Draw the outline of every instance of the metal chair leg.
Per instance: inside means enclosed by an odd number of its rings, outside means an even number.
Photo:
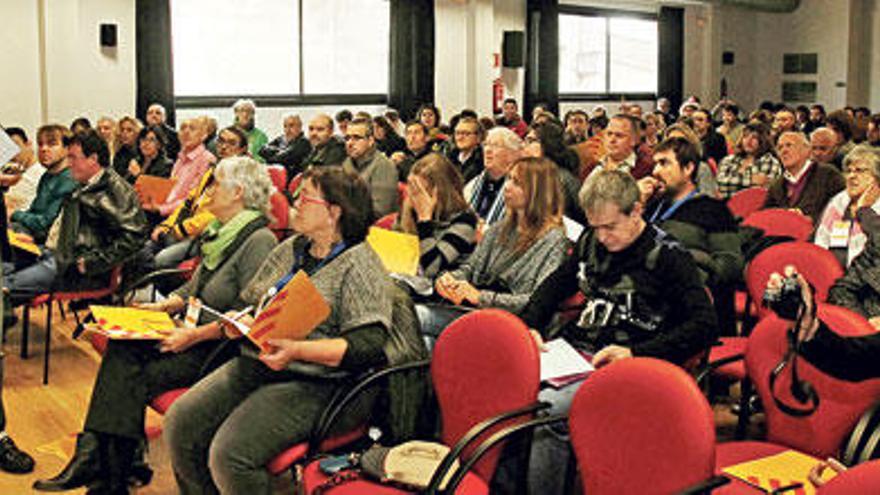
[[[45,337],[44,351],[43,374],[43,385],[48,385],[49,366],[50,352],[51,336],[52,314],[52,302],[51,295],[47,307]]]
[[[28,348],[29,332],[30,310],[30,305],[26,303],[23,305],[22,320],[22,331],[20,349],[20,355],[22,359],[28,359]]]
[[[745,378],[741,383],[741,394],[739,404],[740,408],[735,433],[735,439],[739,441],[745,440],[752,412],[751,409],[750,399],[752,395],[752,386],[749,379]]]

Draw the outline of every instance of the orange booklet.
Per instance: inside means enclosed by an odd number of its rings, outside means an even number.
[[[797,484],[802,485],[791,493],[802,495],[812,495],[816,493],[816,489],[808,479],[811,468],[819,463],[820,459],[792,450],[788,450],[777,454],[723,468],[721,472],[739,479],[767,493],[780,488]],[[830,469],[826,469],[822,476],[823,481],[827,481],[835,476],[835,472]]]
[[[10,246],[27,252],[39,256],[42,254],[40,249],[36,243],[34,243],[33,238],[25,234],[15,232],[10,229],[8,229],[7,233]]]
[[[174,185],[175,181],[171,179],[161,177],[142,174],[137,179],[134,185],[135,189],[139,195],[143,204],[163,204]]]
[[[265,352],[269,350],[266,342],[271,339],[286,339],[301,340],[305,338],[330,315],[330,307],[304,271],[300,270],[262,309],[245,335]]]

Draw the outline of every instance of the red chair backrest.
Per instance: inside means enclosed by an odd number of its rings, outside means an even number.
[[[810,237],[813,231],[813,224],[811,218],[800,213],[784,209],[775,209],[771,208],[757,211],[750,214],[746,217],[742,224],[762,229],[766,235],[773,236],[787,236],[799,241],[807,241]]]
[[[289,214],[290,206],[286,197],[282,193],[275,191],[270,197],[272,220],[270,228],[280,240],[285,238],[287,234],[285,230],[289,224]]]
[[[880,493],[880,460],[865,463],[851,468],[845,472],[838,475],[817,490],[817,495],[872,495]]]
[[[768,190],[760,187],[753,187],[739,191],[733,195],[727,200],[727,205],[733,215],[740,218],[746,218],[751,214],[761,209],[765,203]]]
[[[374,221],[374,226],[385,229],[390,230],[392,229],[399,213],[393,212],[395,213],[390,213],[380,218],[375,222]]]
[[[815,291],[815,296],[818,301],[826,301],[829,290],[835,281],[843,275],[844,271],[836,257],[828,250],[807,242],[786,242],[771,246],[758,254],[747,266],[745,276],[746,285],[750,296],[757,303],[759,316],[767,315],[770,311],[761,304],[762,298],[770,275],[774,272],[782,273],[787,265],[794,265],[813,287]]]
[[[406,182],[398,182],[397,188],[399,204],[402,205],[405,200],[407,196],[407,189],[408,187]]]
[[[771,314],[758,323],[748,341],[745,362],[750,378],[760,396],[766,412],[767,440],[803,451],[821,458],[837,454],[842,443],[862,414],[880,398],[880,379],[857,382],[847,382],[830,376],[816,368],[805,359],[798,359],[798,372],[800,379],[811,383],[819,398],[818,408],[811,415],[803,417],[788,416],[775,405],[769,386],[769,379],[772,371],[784,357],[788,347],[786,333],[790,324]],[[847,324],[848,316],[838,308],[819,302],[819,317],[835,331],[844,335],[863,335],[874,332],[860,323],[853,325]],[[799,405],[790,393],[791,371],[789,366],[782,372],[774,386],[777,398],[793,406]]]
[[[284,191],[287,184],[287,173],[286,169],[282,166],[278,165],[270,165],[266,167],[270,177],[277,191]]]
[[[451,323],[438,338],[432,355],[431,375],[440,408],[442,421],[442,441],[451,447],[475,424],[500,413],[524,407],[537,401],[540,377],[539,352],[525,324],[516,316],[498,309],[486,309],[472,312]],[[487,453],[473,469],[484,480],[490,480],[497,464],[501,447]],[[502,426],[508,426],[519,422],[515,420]],[[499,429],[490,429],[490,434]]]
[[[571,441],[577,460],[585,493],[613,494],[675,493],[713,476],[716,441],[713,412],[693,378],[676,365],[653,358],[634,358],[616,362],[593,373],[581,386],[574,397],[569,414]]]

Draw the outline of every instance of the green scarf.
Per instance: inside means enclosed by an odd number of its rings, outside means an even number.
[[[227,247],[234,241],[241,229],[256,219],[262,216],[261,212],[249,209],[244,209],[229,221],[224,224],[215,219],[206,229],[203,235],[208,241],[202,243],[201,248],[202,258],[201,263],[203,263],[208,270],[213,270],[217,268],[222,261]]]

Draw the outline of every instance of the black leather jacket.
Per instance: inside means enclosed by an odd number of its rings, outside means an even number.
[[[148,234],[148,224],[134,189],[112,169],[107,168],[96,182],[80,186],[64,201],[61,224],[55,256],[59,265],[58,273],[65,275],[62,285],[81,287],[82,278],[76,270],[77,258],[85,259],[86,278],[107,282],[106,274],[119,264],[125,262],[141,249]]]

